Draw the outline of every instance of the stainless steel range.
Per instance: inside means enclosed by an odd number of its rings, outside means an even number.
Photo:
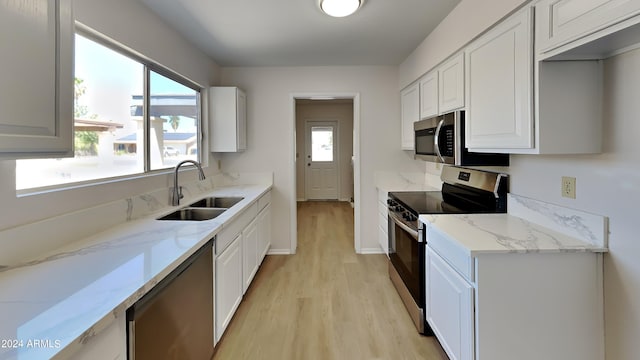
[[[388,230],[389,240],[389,274],[419,332],[426,335],[433,335],[424,315],[425,295],[425,248],[427,241],[424,229],[420,228],[418,218],[419,214],[457,214],[480,213],[505,213],[508,183],[508,175],[452,166],[447,166],[442,169],[441,179],[443,183],[441,191],[397,192],[390,192],[387,201],[389,210],[388,215],[389,226]]]

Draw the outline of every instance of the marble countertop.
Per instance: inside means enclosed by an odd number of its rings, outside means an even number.
[[[218,188],[200,197],[215,196],[243,196],[243,200],[215,219],[204,221],[159,221],[154,219],[179,207],[165,208],[150,216],[129,222],[78,241],[31,261],[0,269],[0,341],[0,359],[47,359],[63,352],[70,352],[106,327],[186,259],[211,239],[230,221],[270,189],[271,185],[239,185]],[[41,341],[34,347],[33,340]]]
[[[421,215],[420,219],[427,227],[438,231],[443,234],[459,248],[464,249],[467,255],[473,257],[488,253],[569,252],[606,252],[607,248],[584,241],[575,237],[566,235],[547,227],[539,225],[522,218],[508,214],[467,214],[465,215]]]

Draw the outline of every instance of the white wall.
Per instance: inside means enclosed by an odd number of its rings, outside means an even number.
[[[605,291],[605,324],[606,360],[636,360],[640,351],[640,252],[639,212],[636,208],[640,201],[640,122],[637,115],[640,111],[640,103],[637,99],[640,89],[640,49],[606,60],[604,82],[604,152],[598,155],[560,156],[511,155],[511,166],[506,170],[511,176],[510,184],[512,193],[609,217],[610,226],[609,253],[605,255],[604,283]],[[399,71],[399,83],[401,88],[412,82],[450,54],[475,37],[488,26],[506,15],[521,4],[523,0],[496,0],[481,2],[473,0],[463,0],[459,5],[423,43],[401,65]],[[560,197],[561,176],[572,176],[577,178],[577,199],[573,200]]]
[[[609,254],[605,255],[605,316],[606,358],[613,360],[636,360],[640,351],[640,254],[639,210],[640,198],[640,122],[638,118],[640,107],[637,97],[640,92],[640,51],[636,50],[610,59],[605,62],[604,151],[601,155],[581,156],[512,156],[510,171],[512,192],[521,195],[609,217],[610,227]],[[576,176],[577,196],[575,200],[560,197],[561,176]]]
[[[125,0],[102,1],[98,0],[76,0],[75,5],[75,15],[78,21],[106,35],[148,57],[204,86],[208,86],[218,81],[219,68],[212,60],[187,42],[179,35],[145,7],[135,1]],[[171,177],[165,174],[83,188],[17,198],[15,188],[15,161],[0,161],[0,230],[9,228],[66,213],[90,207],[169,186]],[[195,176],[185,176],[184,181],[196,180]],[[37,241],[37,239],[26,239],[23,241]],[[209,169],[208,173],[213,173],[214,169]]]
[[[375,170],[420,171],[425,165],[414,161],[410,155],[400,150],[399,101],[397,67],[362,67],[293,67],[271,68],[223,68],[221,82],[225,85],[236,85],[247,91],[248,111],[248,150],[241,154],[224,154],[222,158],[223,171],[274,171],[273,212],[273,234],[272,251],[288,251],[290,247],[290,223],[291,211],[290,204],[295,196],[294,171],[290,163],[293,153],[293,120],[291,94],[306,93],[360,93],[360,128],[361,182],[354,186],[360,186],[362,200],[360,205],[362,213],[361,238],[363,251],[380,249],[377,243],[377,227],[370,224],[377,222],[377,196],[373,178]]]
[[[305,199],[305,172],[306,166],[305,155],[306,147],[305,124],[307,120],[316,121],[337,121],[338,127],[337,142],[339,153],[338,163],[339,169],[339,189],[338,200],[347,201],[353,197],[353,171],[351,163],[351,157],[353,153],[353,101],[346,103],[342,100],[334,101],[317,100],[312,103],[301,103],[298,101],[296,105],[296,128],[298,160],[296,164],[296,171],[297,199]]]

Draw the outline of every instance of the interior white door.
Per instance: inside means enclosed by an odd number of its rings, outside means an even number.
[[[338,177],[339,179],[337,121],[307,121],[305,125],[306,152],[305,177],[305,197],[309,200],[329,200],[338,199]]]

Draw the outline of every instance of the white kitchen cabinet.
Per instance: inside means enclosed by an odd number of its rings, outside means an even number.
[[[429,287],[426,299],[426,318],[444,350],[451,360],[474,359],[474,287],[464,279],[435,252],[427,247],[426,258],[426,280]]]
[[[56,158],[73,156],[73,108],[74,104],[73,91],[73,29],[72,0],[41,0],[35,1],[18,0],[0,2],[0,47],[2,55],[0,59],[0,110],[0,159],[35,158]]]
[[[426,253],[426,317],[441,344],[451,359],[478,360],[514,360],[565,359],[604,360],[603,268],[602,254],[589,252],[571,252],[479,253],[472,256],[464,246],[438,230],[429,227],[427,235],[428,241]]]
[[[414,123],[420,119],[420,107],[419,84],[420,83],[416,82],[401,91],[401,150],[414,150]]]
[[[483,151],[517,152],[517,149],[534,149],[533,81],[533,39],[533,9],[527,7],[496,26],[471,44],[466,49],[466,87],[467,109],[465,127],[466,144],[470,150]]]
[[[242,273],[243,267],[242,244],[242,236],[240,233],[222,253],[216,256],[215,263],[215,342],[218,342],[232,319],[243,297],[243,280]]]
[[[378,234],[379,244],[382,250],[389,257],[388,231],[388,208],[387,204],[388,192],[380,189],[378,189]]]
[[[464,95],[465,97],[465,90],[464,86],[465,82],[464,75],[464,53],[460,53],[440,66],[438,68],[438,109],[440,114],[446,113],[458,109],[463,108],[465,105]]]
[[[209,90],[209,129],[210,147],[212,152],[240,152],[246,150],[247,146],[247,113],[246,109],[247,105],[246,93],[237,87],[211,87]]]
[[[54,359],[81,360],[103,359],[114,360],[123,360],[127,359],[127,349],[126,318],[123,310],[115,320],[104,329],[92,336],[86,338],[86,342],[75,353],[67,355],[63,352]]]
[[[271,243],[271,204],[267,203],[263,209],[260,212],[257,217],[258,221],[258,263],[261,264],[265,257],[270,247]]]
[[[246,293],[257,271],[260,264],[258,260],[258,252],[259,240],[257,223],[257,219],[255,219],[242,231],[242,243],[243,265],[243,285],[242,294]]]
[[[438,115],[438,71],[432,71],[419,80],[420,107],[420,119],[426,119]]]
[[[536,10],[536,44],[537,52],[541,54],[549,53],[562,46],[575,41],[577,46],[582,39],[600,30],[620,23],[625,20],[640,14],[640,1],[632,0],[541,0],[535,4]]]

